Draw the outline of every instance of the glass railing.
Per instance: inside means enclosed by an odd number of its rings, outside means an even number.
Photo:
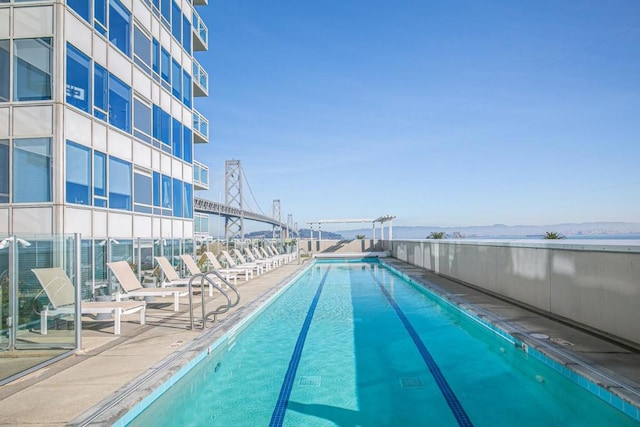
[[[193,30],[195,37],[193,41],[194,50],[198,50],[200,51],[208,49],[208,30],[202,19],[199,16],[194,9],[193,14]]]
[[[209,136],[209,125],[208,121],[205,117],[195,110],[193,110],[193,129],[195,133],[195,142],[208,142]]]
[[[208,189],[208,184],[209,170],[207,166],[199,162],[194,161],[193,166],[193,178],[195,186],[200,187],[199,189]]]
[[[195,96],[208,96],[208,74],[200,64],[193,58],[193,81],[196,85],[194,92]],[[200,91],[196,90],[200,88]]]

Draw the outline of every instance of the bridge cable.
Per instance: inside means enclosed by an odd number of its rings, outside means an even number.
[[[258,203],[254,195],[248,180],[246,173],[243,168],[241,164],[240,167],[242,174],[244,178],[244,182],[245,182],[248,188],[252,198],[261,214],[266,216],[266,215]]]

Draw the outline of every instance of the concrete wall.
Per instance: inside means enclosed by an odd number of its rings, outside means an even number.
[[[568,242],[500,242],[428,240],[424,241],[386,241],[383,246],[394,257],[454,279],[463,281],[627,340],[640,345],[640,242],[633,245],[623,242],[602,243],[597,241],[572,243]]]

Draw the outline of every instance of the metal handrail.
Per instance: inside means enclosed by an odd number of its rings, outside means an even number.
[[[205,327],[207,318],[213,314],[214,316],[213,320],[215,323],[217,314],[221,314],[227,312],[232,308],[238,305],[240,300],[240,294],[236,287],[230,283],[227,279],[216,270],[213,270],[204,274],[208,276],[208,275],[212,274],[216,276],[216,277],[236,294],[236,298],[235,302],[232,302],[227,293],[223,291],[221,287],[215,284],[215,287],[227,298],[228,302],[224,311],[218,311],[226,306],[222,305],[213,310],[209,312],[205,315],[203,314],[203,328]],[[216,283],[213,281],[211,281],[211,283]]]

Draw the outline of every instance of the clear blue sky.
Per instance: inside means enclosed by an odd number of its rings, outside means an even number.
[[[202,196],[217,199],[224,194],[224,160],[239,158],[258,204],[269,215],[273,199],[281,199],[283,220],[289,212],[302,229],[309,220],[397,215],[396,225],[462,226],[500,223],[541,225],[565,222],[610,221],[640,222],[640,1],[625,1],[499,1],[211,0],[208,7],[197,8],[209,28],[209,52],[196,54],[210,75],[210,97],[196,100],[196,108],[211,120],[211,143],[196,147],[196,158],[210,166],[212,189]],[[245,186],[245,208],[258,209]]]

